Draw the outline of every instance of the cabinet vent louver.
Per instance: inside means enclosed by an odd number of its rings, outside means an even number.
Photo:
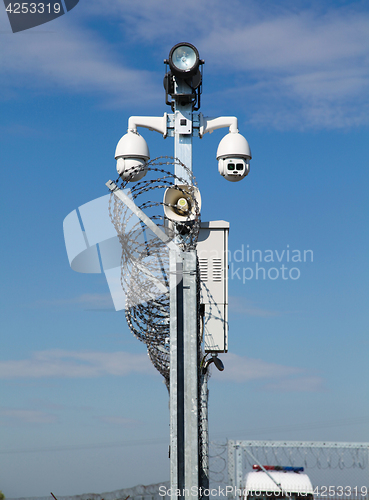
[[[213,280],[214,282],[218,282],[222,281],[222,259],[218,258],[214,258],[213,261]]]
[[[200,277],[201,281],[206,282],[208,281],[208,259],[199,259]]]

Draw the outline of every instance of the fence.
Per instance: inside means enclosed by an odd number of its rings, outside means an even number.
[[[60,496],[56,495],[57,500],[131,500],[162,500],[163,496],[160,495],[160,487],[164,487],[166,491],[169,487],[169,482],[162,482],[162,483],[147,485],[140,485],[130,488],[121,489],[111,492],[107,492],[99,494],[91,494],[93,493],[73,496]],[[32,497],[13,499],[5,499],[8,500],[53,500],[53,496],[48,496],[46,497]]]
[[[330,500],[346,500],[353,499],[368,500],[369,474],[369,443],[302,442],[298,441],[229,441],[223,444],[217,443],[211,443],[210,473],[211,485],[228,485],[234,491],[243,489],[246,473],[252,470],[253,464],[304,467],[305,471],[309,476],[314,487],[315,498]]]
[[[342,443],[320,442],[282,441],[235,441],[231,440],[224,443],[210,442],[210,499],[224,498],[228,486],[228,498],[241,496],[244,485],[246,473],[252,470],[253,464],[289,466],[303,466],[310,478],[314,488],[314,500],[369,500],[369,443]],[[112,492],[97,494],[89,494],[67,497],[56,497],[60,500],[127,500],[165,500],[163,493],[168,490],[170,486],[169,481],[145,486],[141,485]],[[47,497],[7,500],[52,500],[52,496]]]

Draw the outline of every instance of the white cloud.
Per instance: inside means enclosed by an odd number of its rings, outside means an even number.
[[[77,305],[82,306],[86,309],[97,310],[110,310],[116,312],[112,301],[111,294],[86,293],[81,295],[69,298],[60,299],[40,300],[32,304],[36,306],[62,306]]]
[[[106,376],[123,376],[133,373],[138,373],[152,375],[157,373],[151,364],[147,355],[143,354],[134,354],[126,352],[114,352],[114,353],[54,350],[44,351],[35,352],[30,359],[18,360],[0,361],[0,379],[35,378],[47,378],[51,377],[64,378],[82,378]]]
[[[220,381],[243,383],[253,381],[265,381],[261,387],[264,390],[280,392],[290,391],[307,392],[318,391],[322,389],[323,383],[322,379],[318,376],[305,374],[306,370],[302,368],[281,365],[264,361],[260,359],[255,359],[239,356],[233,353],[229,353],[222,358],[225,368],[223,372],[219,372],[213,367],[211,376]]]
[[[238,297],[230,296],[229,299],[229,308],[230,312],[250,316],[268,317],[281,315],[278,311],[275,311],[262,308],[258,306],[253,302],[246,299],[242,297]]]
[[[232,97],[237,98],[241,106],[247,106],[250,123],[280,128],[297,127],[320,127],[335,128],[360,125],[368,123],[369,68],[367,63],[369,56],[369,17],[367,13],[348,13],[342,10],[318,17],[311,12],[306,11],[296,14],[281,15],[245,26],[222,29],[221,33],[213,32],[203,40],[204,51],[209,52],[208,61],[210,66],[218,69],[225,68],[239,72],[238,80],[242,81],[241,75],[245,76],[246,83],[240,85]]]
[[[116,53],[116,49],[103,39],[97,31],[93,32],[80,26],[65,22],[62,19],[54,25],[55,31],[45,32],[26,32],[2,38],[5,43],[5,48],[0,54],[1,76],[0,80],[5,88],[11,87],[14,92],[18,89],[29,88],[39,91],[44,90],[68,91],[77,94],[98,93],[103,100],[113,100],[126,103],[138,98],[149,101],[153,98],[158,98],[159,82],[153,81],[151,73],[142,69],[134,69],[124,62],[124,55]]]
[[[46,424],[53,423],[57,421],[57,416],[41,411],[21,409],[0,408],[0,421],[3,423],[21,423],[42,424]]]
[[[264,385],[263,389],[268,391],[287,392],[295,391],[300,392],[315,392],[324,390],[322,378],[315,376],[303,376],[291,379],[286,379],[274,381]]]
[[[32,353],[31,359],[0,361],[0,379],[39,378],[89,378],[107,376],[125,376],[132,373],[138,373],[150,375],[159,375],[150,362],[147,354],[134,354],[122,351],[113,353],[105,352],[51,350]],[[222,358],[226,369],[220,373],[214,368],[212,373],[214,378],[224,381],[242,383],[253,381],[266,381],[262,389],[280,391],[312,391],[319,390],[322,384],[321,378],[314,375],[306,375],[306,370],[296,367],[280,365],[229,353]],[[136,422],[121,417],[111,416],[103,416],[100,420],[118,425],[132,425]],[[38,413],[32,410],[26,417],[32,420],[32,414],[36,420]],[[46,413],[40,412],[40,419]]]
[[[113,425],[125,427],[136,427],[136,426],[141,424],[141,422],[137,420],[133,419],[125,418],[121,416],[100,416],[102,417],[98,417],[98,420],[109,425]]]
[[[364,62],[368,54],[368,43],[369,37],[368,30],[369,16],[362,13],[358,14],[335,11],[324,16],[315,16],[312,11],[303,11],[299,13],[282,14],[269,19],[240,26],[239,22],[232,28],[224,28],[221,33],[213,31],[208,37],[204,38],[203,43],[211,55],[212,63],[222,67],[227,66],[233,66],[245,71],[256,70],[261,71],[272,70],[278,73],[283,72],[287,75],[317,67],[327,70],[327,64],[331,67],[340,68],[341,61],[346,61],[348,67],[355,66],[357,62]]]
[[[116,14],[123,24],[122,28],[139,44],[154,43],[163,50],[169,50],[171,45],[183,39],[191,41],[197,45],[206,61],[205,79],[209,79],[221,72],[228,75],[226,88],[221,91],[223,101],[228,97],[237,102],[240,108],[247,113],[250,123],[279,129],[296,127],[331,128],[358,126],[368,123],[369,51],[369,14],[352,7],[332,7],[325,12],[316,8],[279,7],[267,2],[261,3],[232,0],[226,3],[220,1],[188,2],[181,7],[168,0],[156,1],[142,0],[139,14],[135,5],[116,0],[112,4]],[[103,15],[104,3],[100,0],[94,0],[92,8]],[[175,39],[167,26],[175,26]],[[217,102],[215,93],[213,101]]]
[[[111,1],[107,10],[104,0],[92,0],[82,9],[75,8],[72,13],[57,20],[51,25],[54,32],[21,34],[3,39],[6,47],[0,56],[2,71],[3,98],[18,88],[50,89],[55,88],[79,94],[98,93],[100,101],[123,105],[134,101],[140,106],[163,98],[160,77],[145,70],[145,52],[151,57],[164,58],[172,45],[184,38],[196,44],[206,61],[204,87],[212,78],[215,83],[220,70],[227,78],[220,78],[222,102],[233,101],[247,117],[250,124],[281,129],[298,127],[329,128],[360,126],[368,123],[369,51],[369,14],[359,6],[332,6],[328,9],[313,7],[309,9],[291,5],[280,6],[269,2],[205,0],[201,2],[190,0],[183,5],[167,0],[141,0],[139,9],[136,2]],[[114,34],[121,27],[121,42],[110,39],[105,22],[113,23]],[[99,20],[101,29],[86,28],[87,16]],[[216,90],[209,99],[217,103]],[[130,64],[125,56],[127,50],[130,55]],[[9,23],[3,15],[3,25]]]
[[[184,3],[174,2],[170,0],[140,0],[139,9],[137,3],[118,0],[112,0],[109,4],[109,9],[107,9],[105,0],[89,0],[87,11],[93,16],[113,18],[121,24],[122,30],[129,40],[150,43],[154,42],[161,46],[170,46],[181,41],[190,41],[200,33],[207,32],[220,21],[224,26],[227,18],[231,23],[234,18],[237,2],[228,3],[225,9],[223,0],[205,0],[201,2],[197,0],[188,0]]]
[[[255,359],[239,356],[229,352],[222,360],[224,362],[225,368],[219,375],[215,369],[213,371],[213,376],[222,380],[227,381],[244,382],[261,379],[272,379],[290,376],[301,373],[302,369],[298,368],[290,367],[267,362],[260,359]]]

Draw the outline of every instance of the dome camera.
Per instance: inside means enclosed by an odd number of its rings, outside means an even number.
[[[118,143],[115,153],[115,158],[117,161],[117,170],[119,175],[123,180],[127,180],[131,182],[139,181],[141,179],[147,174],[147,162],[150,158],[149,148],[145,140],[138,132],[129,130],[128,133],[123,136]]]
[[[232,132],[234,133],[229,133],[223,138],[219,144],[217,152],[218,168],[220,174],[227,180],[233,182],[238,182],[248,175],[250,168],[251,153],[249,145],[246,139],[239,132]]]

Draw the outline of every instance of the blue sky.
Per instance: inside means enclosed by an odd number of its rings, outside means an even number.
[[[240,132],[248,139],[253,155],[249,177],[239,183],[229,183],[219,176],[215,156],[217,146],[226,131],[218,131],[194,142],[194,170],[202,196],[202,220],[229,220],[231,260],[229,353],[222,356],[226,371],[213,374],[210,383],[210,439],[262,439],[368,441],[369,408],[368,401],[368,152],[369,11],[365,1],[188,1],[184,5],[166,0],[110,1],[82,0],[70,13],[42,26],[13,35],[4,9],[0,8],[0,119],[2,194],[2,246],[0,382],[0,488],[7,497],[75,494],[106,491],[169,479],[168,443],[169,433],[168,395],[161,379],[150,364],[144,345],[134,338],[126,325],[123,312],[114,311],[104,275],[77,274],[70,269],[64,245],[62,223],[65,216],[77,207],[107,193],[105,182],[115,176],[114,151],[131,115],[162,115],[166,110],[162,85],[164,62],[173,44],[186,40],[197,46],[205,63],[201,112],[206,116],[238,115]],[[255,270],[256,262],[236,262],[246,249],[279,252],[313,250],[313,261],[297,263],[299,279],[242,279],[243,267]],[[173,140],[143,129],[152,157],[173,153]],[[266,272],[275,264],[263,262]]]

